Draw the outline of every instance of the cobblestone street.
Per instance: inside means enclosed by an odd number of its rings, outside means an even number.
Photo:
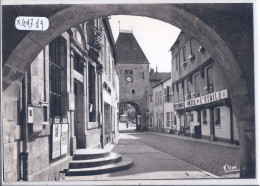
[[[239,170],[239,148],[235,146],[228,145],[222,145],[216,144],[219,142],[209,143],[204,143],[193,141],[187,140],[180,138],[170,137],[173,135],[165,134],[160,135],[155,133],[134,133],[133,136],[137,137],[139,141],[156,149],[188,163],[192,165],[215,175],[219,176],[223,176],[229,174],[238,174],[240,171],[229,172],[225,172],[223,167],[227,164],[230,166],[236,166]],[[188,136],[184,138],[189,138]]]

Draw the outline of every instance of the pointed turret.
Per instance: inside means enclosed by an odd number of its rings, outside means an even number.
[[[120,32],[116,43],[117,51],[117,61],[118,63],[135,64],[140,64],[149,63],[148,60],[145,55],[137,41],[132,32]]]

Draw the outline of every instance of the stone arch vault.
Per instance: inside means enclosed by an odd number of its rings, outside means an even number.
[[[247,4],[242,4],[120,4],[98,5],[87,5],[27,6],[3,6],[3,59],[2,80],[4,104],[7,104],[17,97],[17,90],[21,83],[21,79],[34,59],[44,47],[56,37],[68,29],[80,23],[94,18],[115,15],[129,15],[144,16],[160,20],[166,22],[175,26],[197,38],[209,52],[222,70],[229,84],[229,90],[233,109],[238,121],[240,137],[240,160],[241,177],[255,177],[255,137],[254,108],[254,87],[253,22],[253,4]],[[43,16],[48,17],[50,24],[49,28],[46,32],[33,31],[29,32],[16,30],[14,26],[14,20],[18,15],[29,16]],[[5,116],[3,113],[3,122],[5,122]]]

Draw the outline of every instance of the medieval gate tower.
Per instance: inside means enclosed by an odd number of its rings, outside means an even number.
[[[117,51],[117,64],[120,74],[119,80],[120,88],[120,105],[125,104],[123,103],[128,103],[135,107],[138,116],[137,119],[137,129],[141,129],[146,126],[146,113],[148,109],[148,95],[150,86],[149,77],[149,63],[145,55],[133,34],[133,31],[120,31],[119,36],[116,43]]]

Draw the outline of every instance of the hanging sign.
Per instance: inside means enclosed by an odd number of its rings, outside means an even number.
[[[225,89],[223,90],[209,94],[195,98],[185,101],[185,107],[190,107],[194,106],[201,105],[217,101],[222,100],[228,98],[228,91],[229,90]]]

